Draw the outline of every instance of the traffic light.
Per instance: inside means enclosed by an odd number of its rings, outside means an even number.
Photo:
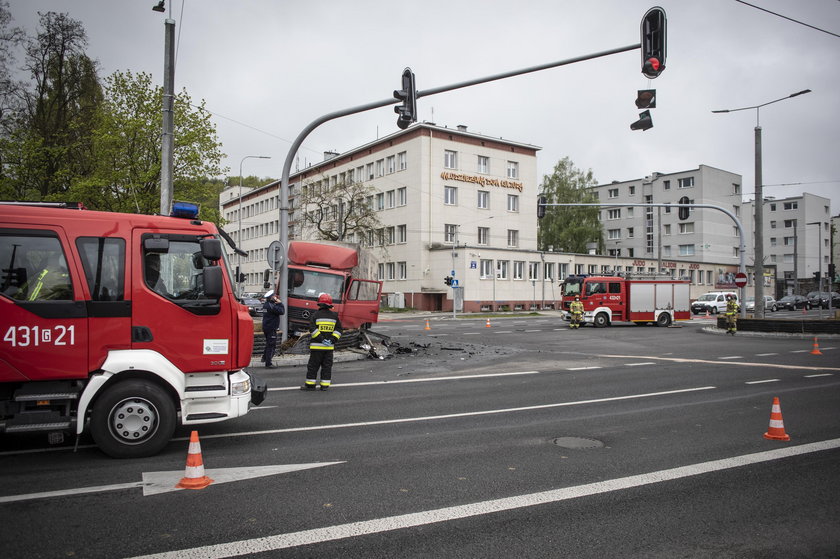
[[[642,74],[651,79],[658,77],[665,68],[666,56],[666,16],[664,10],[660,7],[654,7],[647,11],[641,22],[641,50]]]
[[[638,90],[637,94],[637,98],[635,102],[637,108],[640,109],[652,108],[656,108],[656,89],[647,89],[645,90]]]
[[[238,283],[244,283],[246,279],[246,278],[245,274],[240,272],[240,269],[238,265],[236,268],[235,277],[235,281]]]
[[[829,279],[833,282],[836,276],[836,267],[834,263],[829,263],[828,266],[828,275]]]
[[[403,105],[394,107],[395,112],[399,115],[397,121],[397,126],[401,129],[406,129],[409,125],[417,120],[416,93],[415,75],[410,68],[406,68],[403,73],[402,78],[402,90],[394,90],[394,97],[399,100],[403,101]]]
[[[272,270],[267,268],[264,272],[263,277],[263,286],[267,289],[271,287],[270,276]]]
[[[450,286],[452,285],[453,278],[451,276],[447,275],[446,277],[445,275],[444,281],[445,285]]]
[[[815,282],[819,283],[821,279],[821,271],[815,271],[817,272],[813,272],[813,275]]]
[[[687,220],[690,215],[690,207],[678,207],[678,216],[679,220]],[[690,204],[690,198],[684,196],[679,199],[678,204]]]
[[[649,110],[646,110],[639,114],[639,120],[635,122],[630,125],[631,130],[640,130],[644,131],[649,129],[653,127],[651,116]]]
[[[546,211],[546,206],[547,200],[546,196],[541,195],[538,199],[537,214],[538,219],[544,218]]]

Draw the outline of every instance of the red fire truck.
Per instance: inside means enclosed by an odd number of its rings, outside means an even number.
[[[359,278],[373,272],[365,269],[365,262],[360,263],[360,249],[353,245],[336,243],[291,241],[288,252],[289,265],[288,318],[290,332],[306,333],[309,328],[309,318],[317,309],[317,299],[322,292],[330,294],[334,303],[334,307],[344,328],[365,328],[377,322],[382,285],[381,281],[363,279]]]
[[[569,307],[575,296],[579,296],[584,308],[583,321],[597,327],[605,327],[613,322],[624,321],[639,323],[654,323],[658,326],[668,327],[673,321],[690,319],[689,281],[672,279],[650,279],[613,276],[584,276],[568,276],[562,283],[562,307],[565,321],[571,319]]]
[[[0,433],[44,431],[61,440],[66,430],[81,435],[87,426],[99,448],[113,457],[145,457],[159,452],[171,438],[177,424],[190,425],[221,421],[247,414],[251,403],[258,405],[265,398],[266,386],[247,371],[253,343],[253,324],[246,307],[236,301],[216,226],[197,220],[197,207],[177,203],[171,217],[89,211],[77,205],[4,203],[0,205]]]

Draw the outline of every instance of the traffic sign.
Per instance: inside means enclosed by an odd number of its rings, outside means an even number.
[[[272,270],[277,271],[282,267],[285,257],[280,241],[273,241],[269,246],[267,250],[267,256],[268,264]]]
[[[745,273],[740,272],[735,275],[735,285],[740,288],[746,286],[747,282],[747,277]]]

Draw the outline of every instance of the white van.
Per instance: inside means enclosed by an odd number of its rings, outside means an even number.
[[[712,314],[716,314],[720,312],[725,312],[727,304],[726,298],[729,294],[737,300],[737,293],[733,292],[710,292],[702,295],[691,304],[691,312],[696,315],[707,311]]]

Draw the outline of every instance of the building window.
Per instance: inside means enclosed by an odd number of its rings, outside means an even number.
[[[773,237],[771,238],[770,239],[770,246],[773,247],[777,246],[777,238]]]
[[[554,280],[554,263],[550,263],[546,262],[544,266],[544,279],[549,280]],[[562,277],[557,279],[564,279],[565,276]],[[562,266],[566,266],[564,263]]]
[[[519,230],[507,230],[507,247],[519,247]]]
[[[776,211],[776,203],[772,203],[769,205],[771,213]]]
[[[679,226],[679,233],[681,234],[685,234],[694,233],[694,224],[695,223],[692,222],[688,223],[680,223]]]
[[[477,190],[477,207],[480,209],[489,209],[489,191]]]
[[[445,186],[445,194],[444,203],[447,205],[457,205],[457,187]]]
[[[618,187],[613,189],[608,189],[608,198],[617,198],[619,195],[619,191]]]
[[[792,220],[788,219],[790,220],[784,220],[784,227],[787,228],[791,228],[795,227],[796,220]]]
[[[511,212],[519,212],[519,196],[510,194],[507,197],[507,210]]]
[[[783,240],[783,244],[786,246],[793,246],[795,243],[795,239],[794,235],[789,237],[784,237]]]
[[[386,170],[387,174],[394,173],[396,169],[396,160],[395,156],[390,156],[386,158]]]
[[[528,280],[539,280],[539,272],[540,262],[529,262],[528,269]]]
[[[454,224],[445,224],[445,230],[444,241],[448,243],[454,243],[457,232],[458,225]]]
[[[392,262],[390,262],[386,264],[386,279],[389,280],[394,280],[395,278],[395,264]]]
[[[379,263],[378,266],[377,275],[377,279],[380,280],[384,280],[385,278],[385,267],[383,263]]]
[[[489,235],[490,229],[487,227],[478,227],[477,234],[477,245],[489,245]]]
[[[493,278],[493,271],[492,260],[486,259],[482,259],[480,262],[480,275],[481,279],[488,279]]]
[[[671,247],[670,245],[666,245],[662,247],[663,251],[663,256],[667,257],[671,257]]]
[[[448,169],[457,169],[457,151],[445,150],[444,155],[444,167]]]
[[[507,161],[507,178],[512,179],[519,179],[519,163],[514,161]]]
[[[374,179],[374,164],[372,163],[368,163],[365,168],[366,170],[366,175],[369,181]]]
[[[632,227],[628,228],[627,229],[627,237],[630,238],[634,238],[634,228]]]
[[[508,279],[508,275],[509,261],[499,260],[496,264],[496,275],[497,279],[506,280]]]
[[[397,190],[397,206],[405,206],[407,203],[407,187],[402,187]]]
[[[630,196],[635,195],[636,187],[635,185],[631,185],[630,187],[629,185],[629,194],[632,195]]]
[[[489,169],[489,157],[485,156],[477,156],[477,172],[484,174],[489,174],[490,170]]]
[[[394,190],[390,190],[385,193],[386,195],[386,207],[390,209],[395,207],[395,192]]]
[[[791,202],[785,202],[783,205],[783,209],[786,210],[793,210],[798,209],[798,203],[797,201],[793,201]]]
[[[663,225],[663,235],[670,235],[671,233],[671,224],[667,224]]]
[[[406,225],[398,225],[396,229],[396,233],[397,235],[396,240],[398,244],[402,244],[407,242],[407,230]]]
[[[403,261],[397,263],[397,279],[402,280],[407,280],[407,263]]]
[[[770,227],[771,229],[775,229],[777,227],[776,222],[777,221],[771,221],[770,223]]]
[[[376,196],[376,205],[375,209],[378,210],[383,210],[385,206],[385,202],[384,193],[377,193]]]
[[[678,188],[682,189],[683,188],[689,188],[694,187],[694,177],[685,177],[687,178],[682,178],[678,179]]]
[[[741,194],[741,185],[739,184],[733,183],[733,195],[734,193],[736,195]]]
[[[407,152],[401,152],[397,154],[397,162],[398,170],[403,171],[401,170],[406,170],[407,166]]]
[[[384,159],[381,159],[376,161],[376,176],[381,177],[385,175],[385,172]]]
[[[634,216],[634,209],[633,207],[630,207],[626,208],[626,217],[629,218],[633,218]]]
[[[621,237],[620,233],[620,229],[612,229],[608,230],[608,239],[613,240],[620,239]]]
[[[670,180],[664,180],[663,183],[663,189],[666,190],[670,190]]]
[[[395,232],[395,227],[391,226],[386,228],[386,244],[390,245],[394,245],[396,237]]]
[[[513,261],[513,280],[524,280],[525,261]]]
[[[687,244],[685,245],[679,245],[679,256],[694,256],[695,252],[695,248],[694,244]]]
[[[614,209],[609,209],[607,213],[607,219],[610,220],[620,219],[621,217],[621,210],[620,208],[616,208]]]

